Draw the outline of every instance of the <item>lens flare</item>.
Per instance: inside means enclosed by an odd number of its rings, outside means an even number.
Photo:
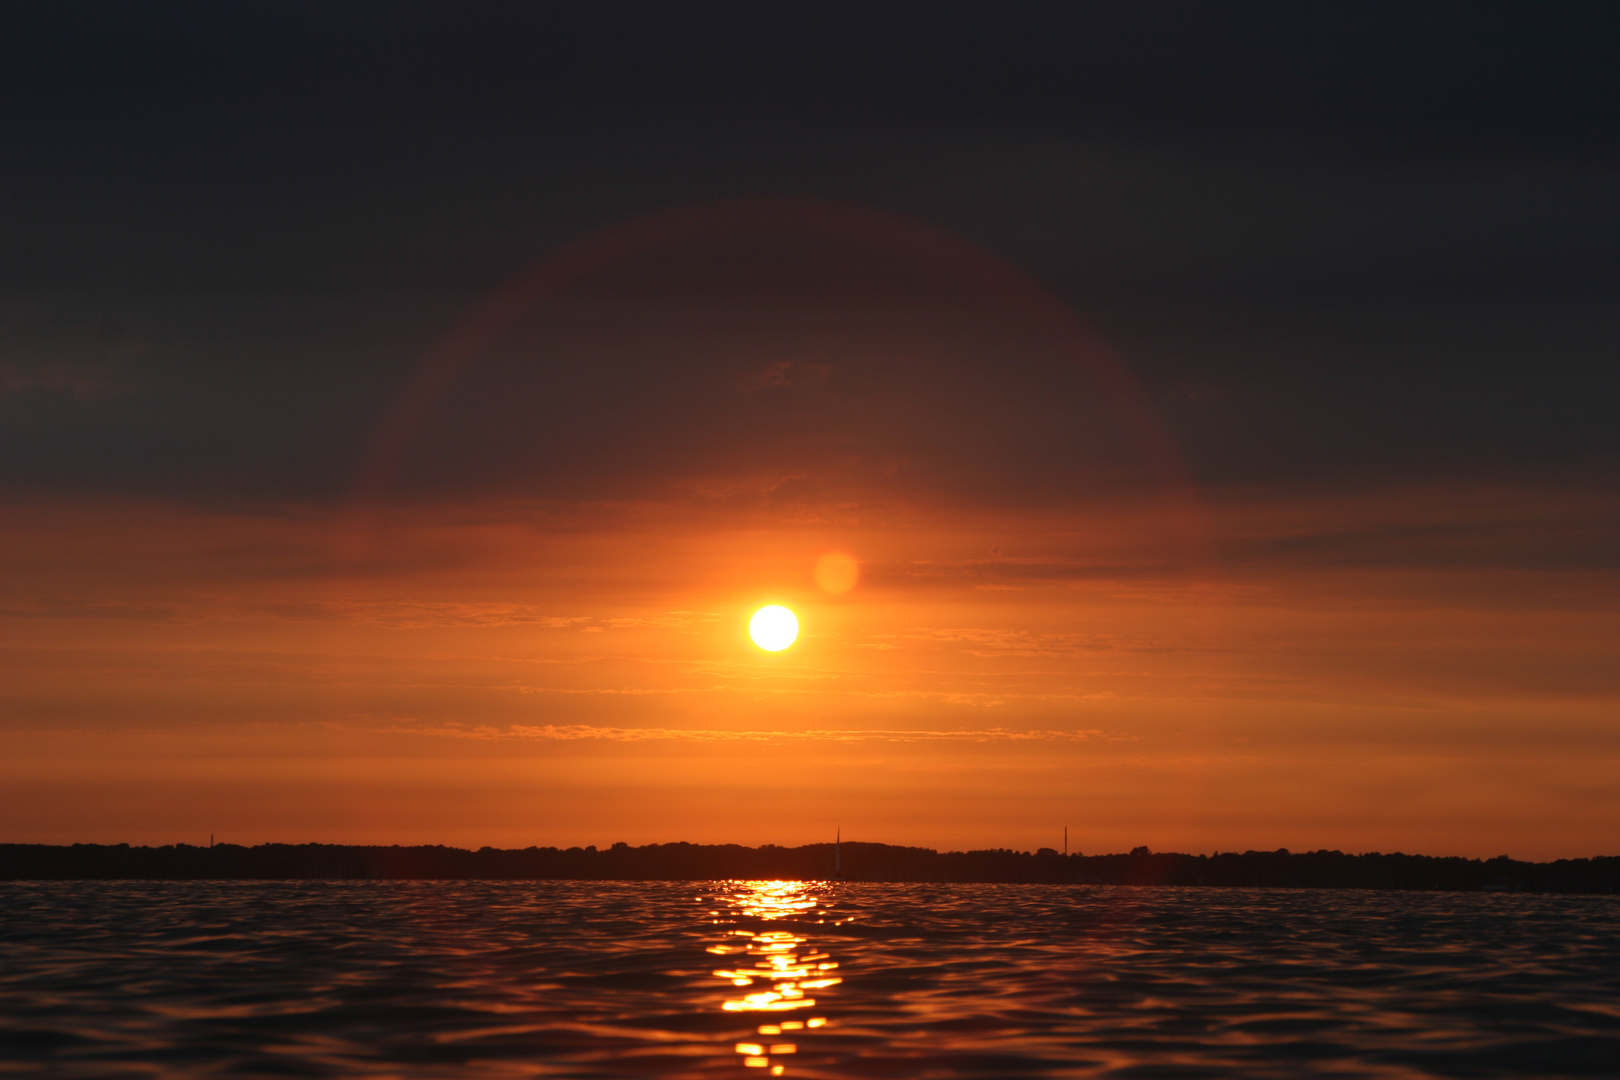
[[[777,652],[791,646],[798,636],[799,626],[796,616],[788,609],[779,605],[768,605],[755,612],[749,624],[749,633],[755,644],[766,651]]]
[[[834,551],[822,556],[815,565],[813,575],[817,587],[823,591],[835,595],[841,595],[850,591],[859,579],[859,565],[853,557],[843,552]]]

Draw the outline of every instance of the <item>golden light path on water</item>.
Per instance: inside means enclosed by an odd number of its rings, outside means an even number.
[[[745,1067],[763,1069],[773,1076],[785,1075],[788,1067],[779,1059],[800,1052],[799,1044],[791,1040],[827,1025],[826,1017],[815,1014],[817,999],[810,994],[839,984],[838,965],[828,953],[815,951],[806,936],[792,930],[730,930],[727,942],[708,947],[708,953],[735,958],[731,966],[713,971],[715,977],[727,980],[739,992],[723,1001],[721,1008],[728,1013],[794,1014],[757,1026],[758,1041],[737,1042],[733,1048]],[[796,881],[731,882],[736,892],[717,894],[714,898],[730,906],[730,914],[753,920],[802,922],[823,909],[811,883]]]

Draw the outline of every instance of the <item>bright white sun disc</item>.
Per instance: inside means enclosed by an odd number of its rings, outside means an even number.
[[[750,635],[755,644],[765,650],[774,652],[784,650],[795,641],[799,630],[798,620],[791,610],[779,605],[770,605],[757,610],[752,617],[749,626]]]

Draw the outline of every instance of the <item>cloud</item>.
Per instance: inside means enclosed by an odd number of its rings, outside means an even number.
[[[834,372],[832,366],[823,363],[785,360],[768,364],[761,370],[751,373],[741,381],[740,388],[745,394],[772,388],[802,387],[826,382]]]
[[[977,657],[1082,657],[1124,652],[1156,652],[1164,650],[1139,644],[1133,647],[1124,645],[1118,634],[1043,633],[1025,630],[1002,628],[959,628],[915,629],[900,635],[902,639],[915,642],[953,644],[961,646],[964,652]]]
[[[1443,485],[1424,483],[1371,487],[1349,492],[1233,489],[1213,492],[1223,524],[1216,544],[1224,564],[1236,570],[1314,567],[1328,569],[1422,568],[1503,568],[1611,571],[1620,567],[1620,554],[1612,540],[1620,526],[1620,507],[1611,491],[1566,485],[1455,482]]]
[[[391,731],[480,740],[534,740],[567,741],[594,740],[621,742],[664,741],[701,742],[922,742],[1018,742],[1051,741],[1074,742],[1116,737],[1097,729],[1073,730],[1006,729],[952,730],[823,729],[799,731],[691,729],[673,728],[610,727],[579,724],[575,725],[513,725],[502,728],[466,725],[390,728]]]
[[[243,622],[330,623],[391,629],[499,627],[528,626],[599,633],[611,630],[644,628],[689,631],[715,623],[721,616],[714,612],[672,611],[644,616],[607,617],[554,614],[537,605],[503,602],[439,602],[408,600],[315,599],[275,602],[230,599],[193,599],[157,602],[92,600],[75,597],[34,597],[15,599],[0,607],[2,617],[109,619],[185,624],[212,622]]]
[[[131,392],[131,385],[114,364],[61,361],[0,362],[0,396],[35,392],[59,394],[82,400]]]
[[[131,602],[86,600],[77,598],[33,598],[9,602],[0,607],[0,618],[43,618],[98,619],[160,623],[187,623],[200,621],[192,611],[182,604],[163,602]]]
[[[115,319],[68,316],[17,310],[15,304],[0,312],[0,396],[44,394],[87,400],[131,393],[136,388],[127,368],[130,362],[148,349],[144,339]]]

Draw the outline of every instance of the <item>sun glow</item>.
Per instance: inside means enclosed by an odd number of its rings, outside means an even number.
[[[754,612],[749,625],[750,636],[756,645],[765,650],[775,652],[786,649],[796,640],[799,630],[798,620],[792,611],[780,605],[769,605]]]

